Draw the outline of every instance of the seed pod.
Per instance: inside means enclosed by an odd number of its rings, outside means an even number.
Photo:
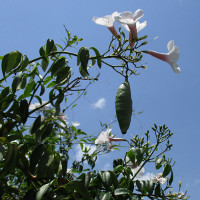
[[[122,134],[126,134],[127,131],[130,125],[132,113],[132,105],[131,92],[129,83],[127,79],[126,79],[124,83],[119,86],[116,97],[115,102],[116,113],[118,121]]]

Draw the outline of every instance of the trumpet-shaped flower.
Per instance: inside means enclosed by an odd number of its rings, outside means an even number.
[[[110,137],[110,133],[112,129],[109,129],[109,127],[106,131],[102,131],[98,137],[95,141],[95,144],[103,144],[107,142],[112,143],[110,142],[117,141],[126,141],[126,139],[120,138],[114,138],[114,137],[112,134]]]
[[[119,15],[119,13],[117,12],[115,12],[111,15],[107,15],[103,17],[93,17],[93,21],[97,24],[106,26],[116,38],[118,36],[118,34],[114,26],[115,16]]]
[[[122,13],[119,15],[115,16],[115,20],[120,23],[123,27],[129,31],[129,37],[130,41],[132,41],[135,38],[137,38],[137,33],[144,28],[147,24],[147,22],[139,23],[138,20],[144,16],[143,11],[142,9],[138,9],[134,14],[132,12],[128,11],[126,11]],[[134,42],[131,42],[132,43],[130,45],[131,49],[134,45]]]
[[[170,64],[172,68],[175,73],[180,73],[180,68],[177,64],[176,62],[177,62],[179,58],[180,52],[178,47],[174,45],[174,41],[172,40],[173,41],[169,41],[167,46],[169,51],[169,53],[160,53],[153,51],[144,51],[144,52],[149,54],[152,55],[152,56],[164,61]]]

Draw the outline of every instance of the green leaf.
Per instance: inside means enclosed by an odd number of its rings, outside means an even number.
[[[51,76],[47,76],[49,77],[46,77],[43,83],[45,85],[53,79]]]
[[[10,143],[8,143],[8,147],[5,158],[5,164],[9,163],[9,162],[12,158],[13,145]]]
[[[46,53],[47,55],[53,50],[54,46],[54,40],[48,39],[46,45]]]
[[[162,177],[166,177],[171,171],[171,165],[169,164],[167,164],[164,168],[163,172]]]
[[[110,200],[111,196],[111,192],[107,192],[106,195],[105,193],[101,199],[102,200]]]
[[[24,89],[26,85],[26,79],[27,81],[26,76],[23,76],[22,79],[18,85],[16,89],[17,90]]]
[[[59,59],[55,62],[52,64],[51,69],[51,76],[53,77],[57,75],[62,69],[64,66],[65,68],[66,63],[66,59],[65,58],[61,58]]]
[[[29,62],[29,60],[27,56],[25,55],[23,60],[20,65],[20,69],[18,70],[22,71],[28,66]]]
[[[38,95],[42,96],[44,94],[45,90],[45,89],[44,85],[41,85],[41,87],[40,94]]]
[[[111,180],[111,175],[110,171],[107,171],[103,172],[99,172],[99,174],[101,178],[103,185],[107,188],[109,188],[110,184],[111,186],[111,182],[112,178]]]
[[[169,185],[171,185],[173,181],[173,171],[171,169],[171,175],[169,181]]]
[[[143,193],[144,193],[145,187],[145,181],[142,181],[136,180],[136,184],[139,191]]]
[[[90,183],[92,176],[91,177],[91,172],[87,172],[89,173],[85,174],[85,186],[88,187]]]
[[[115,100],[115,105],[116,113],[118,121],[122,134],[126,134],[127,131],[130,125],[132,113],[132,104],[131,93],[130,86],[128,80],[126,80],[123,84],[122,83],[118,89],[117,94]]]
[[[4,88],[1,92],[0,96],[0,100],[6,97],[10,92],[10,88],[8,87]]]
[[[49,59],[47,57],[46,59],[42,59],[41,64],[41,66],[44,72],[45,72],[49,64]]]
[[[55,106],[54,101],[53,103],[55,96],[54,90],[56,89],[52,89],[49,93],[49,100],[52,105]]]
[[[56,85],[56,81],[53,81],[46,86],[48,88],[55,86],[53,85]]]
[[[17,88],[21,83],[22,79],[22,74],[21,73],[13,79],[12,85],[12,89],[13,93],[15,93]]]
[[[127,154],[130,160],[133,164],[134,166],[135,164],[135,154],[133,150],[132,149],[128,152],[127,153]]]
[[[36,84],[35,85],[35,81],[31,81],[33,82],[29,82],[26,86],[24,92],[24,94],[25,96],[30,95],[34,88]]]
[[[15,168],[17,155],[17,144],[10,144],[9,142],[8,147],[8,148],[5,159],[5,169],[8,173]]]
[[[43,105],[42,100],[38,95],[34,95],[35,99],[36,97],[37,99],[42,106],[42,103]]]
[[[63,67],[58,73],[56,79],[56,83],[58,83],[58,84],[67,82],[71,76],[71,68],[69,67]]]
[[[91,47],[90,49],[94,50],[95,54],[96,54],[98,67],[101,69],[102,64],[101,57],[101,56],[99,52],[95,47]]]
[[[147,192],[151,195],[153,192],[155,184],[154,181],[150,180],[146,180],[145,182],[145,186],[147,190]]]
[[[82,69],[86,72],[84,73],[87,73],[88,75],[87,68],[89,57],[89,49],[85,47],[81,47],[83,48],[80,48],[79,53],[78,51],[77,62],[78,67],[81,62]]]
[[[53,178],[54,174],[58,171],[57,170],[55,167],[54,158],[54,154],[51,154],[47,152],[45,152],[41,157],[39,163],[38,162],[37,177],[40,178],[45,178],[43,177]]]
[[[41,140],[43,140],[51,134],[53,127],[54,124],[52,123],[47,123],[49,124],[45,125],[45,127],[43,131],[42,130]]]
[[[95,59],[91,59],[91,62],[88,68],[91,68],[92,67],[96,64],[96,60]]]
[[[41,187],[40,188],[36,195],[36,200],[42,200],[43,197],[49,188],[55,181],[54,179],[52,182],[51,180],[51,182],[46,184]]]
[[[71,182],[67,183],[65,187],[67,191],[74,191],[74,190],[81,195],[84,200],[92,200],[92,199],[88,190],[85,186],[85,185],[78,181],[69,181]]]
[[[33,123],[31,128],[30,129],[30,133],[33,134],[37,131],[41,124],[41,115],[40,115],[35,119],[34,123]]]
[[[34,81],[34,79],[36,75],[38,72],[38,67],[34,66],[32,69],[32,71],[30,73],[30,78],[29,83],[33,81]]]
[[[114,188],[118,188],[119,186],[118,180],[117,177],[113,172],[114,171],[109,171],[111,175],[111,181],[114,186]]]
[[[83,65],[80,65],[79,70],[80,74],[86,79],[88,79],[89,74],[87,70],[86,72],[85,69],[81,66]]]
[[[114,168],[113,172],[115,173],[119,173],[120,174],[124,169],[124,167],[122,165],[118,165]]]
[[[44,144],[40,144],[36,146],[32,152],[30,156],[30,169],[33,174],[35,170],[35,166],[39,163],[38,162],[44,151],[45,147],[45,146]]]
[[[83,47],[80,53],[80,59],[81,65],[85,71],[87,71],[87,67],[89,58],[89,52],[88,48],[84,47]]]
[[[41,57],[45,57],[45,51],[43,46],[42,46],[39,51]]]
[[[20,113],[21,121],[24,125],[26,123],[28,116],[28,110],[29,108],[28,103],[26,99],[24,99],[20,101]]]
[[[136,153],[137,157],[136,155],[137,160],[137,164],[140,165],[143,159],[144,154],[144,150],[142,148],[138,148],[137,151],[137,155]]]
[[[16,51],[14,52],[12,52],[7,54],[3,57],[2,64],[2,72],[5,77],[5,73],[9,73],[10,72],[17,67],[20,63],[22,56],[22,54],[20,52]]]
[[[68,160],[65,155],[60,154],[60,158],[62,166],[62,175],[65,176],[67,171]]]
[[[162,165],[166,164],[166,160],[165,160],[162,158],[156,157],[155,159],[156,169],[160,169],[162,166]]]
[[[155,195],[156,197],[161,196],[161,189],[160,184],[157,184],[156,188],[155,189]]]
[[[1,108],[3,111],[7,109],[13,101],[15,96],[14,94],[11,94],[7,96],[3,99],[1,106]]]
[[[78,52],[77,59],[77,66],[79,66],[80,62],[80,53],[84,47],[81,47]]]
[[[114,195],[118,196],[121,195],[126,195],[130,193],[131,192],[126,189],[128,188],[118,188],[114,191]]]

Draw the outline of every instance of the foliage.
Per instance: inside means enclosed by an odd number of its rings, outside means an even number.
[[[164,155],[173,147],[169,140],[173,133],[165,125],[161,126],[154,125],[151,131],[145,132],[145,138],[141,138],[137,135],[125,143],[130,147],[124,157],[113,161],[113,170],[104,171],[94,170],[96,159],[100,155],[118,147],[112,144],[115,138],[110,136],[105,143],[96,145],[96,150],[91,153],[89,144],[94,145],[95,138],[91,135],[86,134],[83,130],[77,128],[73,125],[69,125],[64,112],[86,93],[87,86],[98,80],[99,74],[92,76],[92,67],[96,64],[100,71],[102,64],[110,67],[116,72],[125,78],[124,83],[120,86],[116,96],[116,112],[121,131],[124,133],[128,130],[132,113],[132,103],[128,78],[132,75],[138,75],[137,70],[146,68],[140,64],[143,52],[138,50],[141,45],[146,45],[146,36],[139,38],[134,38],[134,48],[130,49],[129,44],[133,42],[126,39],[125,33],[119,28],[120,35],[116,38],[112,38],[107,51],[101,55],[95,47],[81,47],[77,54],[66,50],[83,40],[76,36],[72,37],[69,31],[65,27],[67,35],[64,47],[49,39],[39,50],[40,56],[32,60],[18,51],[11,52],[2,57],[2,77],[0,81],[0,166],[0,199],[34,199],[38,200],[43,199],[83,199],[88,200],[127,199],[136,200],[145,197],[151,199],[187,199],[187,195],[180,192],[172,193],[173,173],[173,161]],[[155,163],[155,168],[162,171],[161,175],[150,180],[141,180],[137,177],[147,163]],[[81,161],[70,162],[70,152],[77,143],[81,148],[83,155]],[[64,105],[75,92],[79,94],[78,98],[71,104]],[[78,71],[69,66],[73,57],[77,58]],[[115,66],[111,64],[114,58],[121,64]],[[48,94],[48,101],[42,101],[43,97]],[[150,145],[150,140],[153,136],[154,143]],[[84,162],[87,162],[89,167],[85,168]],[[166,183],[162,187],[162,181]],[[88,85],[84,84],[87,80]],[[105,130],[107,125],[103,126]]]

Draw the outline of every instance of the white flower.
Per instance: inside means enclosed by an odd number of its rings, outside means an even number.
[[[95,144],[103,144],[107,142],[111,143],[113,141],[126,141],[126,139],[120,138],[114,138],[114,135],[111,135],[110,137],[110,133],[112,129],[109,129],[109,127],[106,131],[102,131],[98,137],[95,141]]]
[[[162,60],[170,64],[172,68],[175,73],[180,73],[180,68],[177,64],[177,62],[179,58],[180,52],[178,47],[174,45],[174,41],[172,40],[173,41],[169,41],[167,46],[169,51],[169,53],[160,53],[153,51],[144,51],[144,53],[148,53],[148,54],[152,55],[152,56]]]
[[[80,125],[80,123],[78,122],[72,122],[72,126],[76,127]]]
[[[93,21],[97,24],[106,26],[116,38],[118,36],[118,34],[114,26],[115,16],[119,15],[119,13],[117,12],[115,12],[111,15],[107,15],[103,17],[93,17]]]
[[[166,177],[162,177],[162,173],[158,173],[152,180],[156,181],[157,182],[161,182],[159,183],[164,184],[166,181],[167,183],[168,178]]]
[[[143,176],[145,171],[144,167],[143,166],[139,172],[138,171],[143,164],[143,163],[142,161],[138,167],[137,160],[136,160],[135,164],[132,163],[128,157],[126,157],[125,161],[126,159],[126,164],[129,168],[130,167],[131,170],[133,174],[134,177],[137,172],[138,172],[138,173],[135,178],[137,179],[142,177]]]
[[[107,142],[109,142],[109,136],[110,138],[109,133],[110,133],[112,129],[109,129],[109,127],[106,131],[102,131],[98,137],[95,141],[95,144],[103,144]]]
[[[134,14],[132,12],[128,11],[126,11],[122,13],[119,15],[115,16],[115,20],[121,24],[125,29],[129,31],[129,37],[130,41],[132,41],[135,38],[137,38],[137,33],[145,27],[146,27],[147,23],[146,21],[142,23],[139,23],[138,20],[144,16],[143,11],[142,9],[138,9]],[[130,45],[131,49],[134,45],[134,42],[131,42],[132,43]]]
[[[42,104],[38,103],[32,104],[30,104],[29,109],[33,110],[43,105],[47,103],[47,101],[42,101]],[[51,104],[46,104],[48,105],[45,105],[45,107],[49,107],[50,105]]]

